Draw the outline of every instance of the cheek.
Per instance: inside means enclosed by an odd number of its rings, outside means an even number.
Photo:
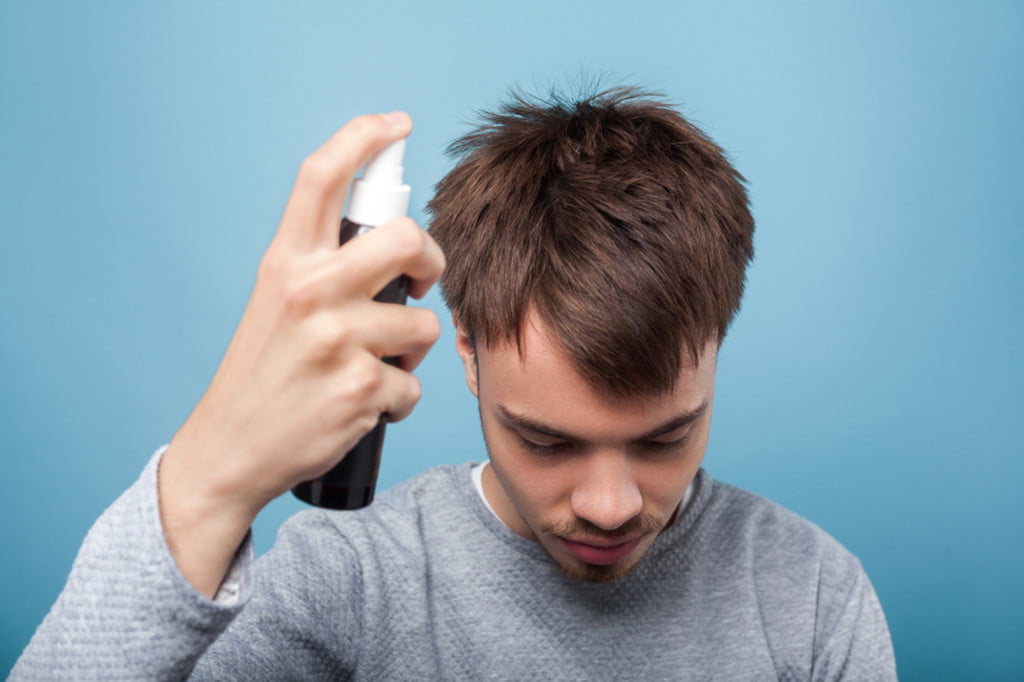
[[[492,465],[502,482],[505,489],[521,513],[530,516],[544,515],[547,511],[558,506],[560,500],[568,500],[571,489],[563,467],[558,467],[555,458],[546,459],[533,453],[524,452],[515,435],[497,425],[485,426],[484,432]]]
[[[657,516],[663,516],[672,512],[680,501],[687,487],[692,480],[698,467],[691,465],[688,458],[683,460],[638,467],[634,469],[641,489],[647,511]]]
[[[513,495],[519,499],[535,507],[556,505],[563,492],[570,489],[562,468],[545,462],[543,458],[529,453],[516,452],[514,446],[506,449],[499,457],[498,471],[503,473]],[[568,497],[567,492],[564,497]]]
[[[674,509],[681,499],[687,487],[691,483],[702,463],[707,441],[707,430],[700,434],[694,434],[694,440],[682,450],[674,455],[668,456],[663,459],[656,457],[648,459],[642,457],[634,466],[634,471],[643,494],[646,506],[653,512],[660,513],[664,510]]]

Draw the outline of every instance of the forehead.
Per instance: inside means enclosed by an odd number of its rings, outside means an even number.
[[[498,404],[519,415],[574,432],[587,431],[614,437],[626,431],[634,432],[648,425],[656,426],[681,413],[694,410],[712,399],[718,346],[712,342],[705,349],[698,364],[694,365],[681,347],[680,352],[684,360],[679,378],[672,392],[660,395],[625,398],[614,397],[592,385],[579,373],[570,357],[535,314],[529,314],[525,320],[520,344],[510,341],[492,345],[481,344],[477,349],[481,403],[493,407]]]

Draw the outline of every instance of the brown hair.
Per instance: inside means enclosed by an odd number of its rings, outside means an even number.
[[[515,93],[500,109],[482,114],[482,123],[448,147],[458,164],[441,180],[427,210],[432,214],[431,232],[446,254],[447,267],[441,279],[441,290],[456,319],[476,343],[520,342],[524,316],[532,306],[590,383],[619,397],[670,392],[680,374],[684,347],[695,364],[707,341],[721,342],[742,298],[746,266],[753,256],[753,225],[742,177],[729,163],[720,147],[655,95],[628,88],[614,88],[572,103],[556,96],[545,102]]]

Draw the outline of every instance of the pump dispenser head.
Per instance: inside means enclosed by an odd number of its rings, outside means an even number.
[[[364,168],[362,176],[353,183],[349,201],[348,220],[363,226],[376,227],[393,219],[407,215],[411,187],[403,183],[403,162],[405,147],[405,139],[400,139],[387,146],[368,161]]]

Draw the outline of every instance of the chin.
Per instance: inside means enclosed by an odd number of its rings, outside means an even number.
[[[565,574],[570,578],[576,581],[599,584],[611,583],[616,581],[628,574],[630,568],[623,569],[613,566],[600,566],[584,565],[579,567],[562,567]]]
[[[582,563],[571,565],[566,565],[559,563],[559,567],[567,577],[577,581],[591,583],[610,583],[620,580],[630,573],[639,562],[628,563],[630,564],[614,564],[605,566]]]

